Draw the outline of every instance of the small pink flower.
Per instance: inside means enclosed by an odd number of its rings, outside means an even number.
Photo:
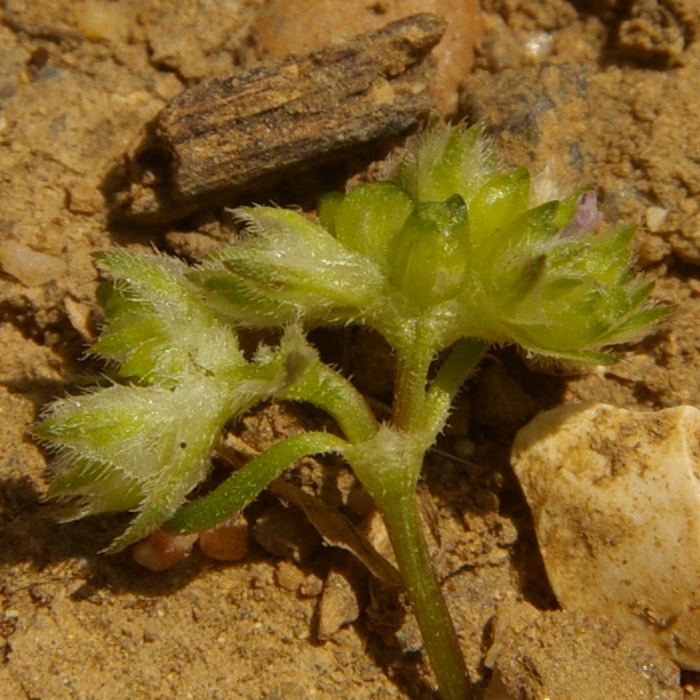
[[[585,193],[579,198],[576,209],[572,218],[563,228],[558,235],[561,237],[566,237],[575,238],[583,236],[593,231],[599,226],[603,219],[603,214],[597,209],[597,194],[594,190]]]

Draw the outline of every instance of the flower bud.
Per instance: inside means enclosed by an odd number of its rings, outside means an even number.
[[[552,239],[542,274],[516,304],[512,319],[519,321],[511,329],[519,343],[527,348],[544,354],[600,362],[612,362],[616,356],[596,351],[600,347],[634,339],[650,324],[670,313],[670,307],[644,307],[652,285],[645,283],[632,272],[630,248],[635,227],[628,227],[605,234],[587,234],[573,238],[566,227]]]
[[[101,255],[101,264],[115,279],[100,289],[107,324],[91,350],[119,364],[118,374],[137,385],[117,384],[53,403],[33,432],[57,453],[56,472],[47,496],[74,499],[63,511],[70,518],[111,511],[134,510],[139,512],[125,533],[114,542],[109,551],[116,551],[145,536],[174,514],[189,491],[207,475],[211,450],[226,422],[255,404],[289,388],[318,358],[297,327],[287,329],[278,349],[261,348],[248,363],[239,348],[236,331],[205,305],[183,273],[184,264],[157,255],[136,256],[123,250]]]
[[[323,323],[356,318],[376,297],[385,282],[376,264],[371,260],[347,248],[320,225],[311,221],[298,212],[268,207],[238,209],[237,214],[247,223],[253,235],[216,253],[197,270],[188,274],[187,278],[205,291],[207,301],[222,314],[249,325],[279,325],[301,318]]]
[[[335,237],[336,235],[335,226],[335,222],[339,208],[346,196],[343,192],[333,191],[322,196],[317,203],[317,215],[320,225]]]
[[[182,373],[204,370],[215,373],[227,367],[244,363],[235,332],[202,303],[198,294],[184,276],[185,265],[176,260],[156,255],[137,256],[124,250],[116,250],[97,256],[102,268],[118,280],[101,284],[98,294],[107,322],[100,336],[91,348],[92,352],[119,364],[119,376],[153,384],[172,385]]]
[[[35,434],[57,452],[56,475],[48,491],[48,497],[78,497],[64,510],[67,520],[97,513],[138,509],[139,513],[124,534],[114,542],[109,551],[116,551],[144,537],[174,513],[190,490],[206,476],[212,445],[233,411],[231,388],[217,379],[193,375],[174,388],[115,385],[92,393],[59,401],[51,406],[46,417],[34,430]]]
[[[393,240],[400,230],[414,207],[414,203],[409,194],[394,184],[385,182],[361,184],[349,192],[338,205],[333,223],[334,236],[348,248],[367,257],[376,263],[385,274],[388,270],[389,265],[388,256]]]
[[[486,182],[475,194],[469,203],[469,215],[472,246],[477,250],[481,244],[491,249],[512,244],[510,237],[502,235],[505,227],[527,210],[530,185],[529,172],[520,168],[508,173],[493,175]]]
[[[465,202],[460,195],[454,195],[444,202],[426,202],[417,205],[396,239],[391,260],[391,280],[402,293],[421,308],[428,308],[454,296],[458,291],[465,275],[469,245],[469,227]]]
[[[499,342],[516,342],[527,350],[541,354],[586,362],[607,363],[615,361],[615,354],[600,351],[605,346],[633,339],[651,324],[669,313],[669,308],[644,306],[652,287],[640,281],[631,268],[631,243],[635,228],[629,226],[613,233],[597,234],[589,231],[600,219],[592,209],[591,197],[577,197],[579,205],[572,207],[570,201],[551,202],[526,211],[498,231],[494,231],[475,252],[471,262],[473,271],[466,279],[460,298],[473,325],[468,332]]]
[[[398,166],[392,179],[418,202],[443,201],[458,193],[468,204],[476,192],[497,169],[498,156],[483,135],[483,126],[478,124],[466,129],[463,125],[445,129],[435,122],[420,136],[417,143]]]

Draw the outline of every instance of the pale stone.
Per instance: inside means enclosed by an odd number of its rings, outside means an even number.
[[[247,555],[248,549],[248,523],[244,515],[239,513],[235,516],[216,526],[200,533],[199,538],[199,546],[206,556],[221,561],[239,561]]]
[[[65,275],[67,267],[65,262],[53,256],[32,250],[14,241],[8,240],[0,243],[0,265],[4,271],[14,277],[27,287],[39,286]]]
[[[621,627],[636,629],[661,648],[681,667],[700,671],[700,411],[687,405],[655,412],[633,412],[598,403],[563,406],[539,415],[517,434],[512,453],[513,465],[533,514],[539,546],[551,584],[562,608],[601,615],[615,619]]]
[[[198,534],[182,535],[174,535],[158,528],[145,539],[135,544],[132,550],[132,556],[137,563],[153,572],[162,572],[176,565],[188,555],[197,539]]]
[[[647,208],[645,214],[645,219],[647,227],[652,233],[656,233],[662,229],[664,223],[668,217],[669,211],[666,209],[659,207],[652,206]]]
[[[510,698],[521,700],[565,699],[578,700],[638,700],[644,698],[658,700],[681,700],[684,694],[679,686],[680,674],[678,667],[658,649],[649,647],[640,635],[632,632],[623,633],[615,623],[608,618],[561,610],[543,612],[512,637],[510,644],[498,660],[496,667]]]

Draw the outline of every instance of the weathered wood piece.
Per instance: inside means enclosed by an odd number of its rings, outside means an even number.
[[[130,182],[127,190],[120,193],[118,202],[127,215],[166,221],[211,204],[223,203],[233,193],[254,186],[272,175],[294,168],[326,162],[358,146],[399,135],[424,118],[434,104],[430,88],[430,61],[424,60],[445,31],[444,20],[424,12],[392,23],[381,29],[300,57],[291,55],[273,66],[259,66],[233,77],[210,79],[180,93],[159,115],[153,133],[143,141],[130,158]]]

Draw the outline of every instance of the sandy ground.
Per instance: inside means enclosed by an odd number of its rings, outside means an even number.
[[[247,516],[259,524],[247,558],[236,564],[215,563],[197,550],[179,566],[160,575],[141,570],[128,553],[107,557],[97,554],[124,523],[120,516],[57,525],[40,502],[46,482],[46,458],[27,433],[42,405],[100,368],[78,360],[96,321],[93,296],[98,278],[90,255],[116,244],[144,250],[152,245],[180,253],[221,240],[228,234],[214,212],[157,230],[107,225],[109,175],[147,122],[184,87],[210,75],[226,75],[268,53],[294,48],[303,33],[275,3],[251,0],[127,0],[88,3],[6,0],[0,23],[0,236],[53,258],[56,272],[44,283],[0,273],[0,689],[9,700],[166,699],[433,698],[431,675],[410,624],[397,635],[387,631],[395,614],[362,572],[353,572],[361,617],[319,640],[320,600],[328,570],[348,565],[310,533],[301,515],[264,495]],[[700,339],[697,267],[700,263],[700,41],[700,8],[694,0],[581,1],[483,0],[483,24],[471,73],[463,63],[460,115],[485,120],[509,162],[539,170],[549,163],[563,183],[595,186],[608,221],[638,223],[639,264],[658,281],[655,297],[678,305],[674,315],[609,371],[565,375],[529,365],[510,348],[489,357],[460,402],[445,438],[426,466],[424,500],[432,518],[435,560],[457,623],[469,669],[482,692],[492,675],[484,660],[493,639],[495,614],[504,601],[523,600],[542,610],[557,608],[543,572],[527,508],[507,461],[514,432],[537,412],[563,402],[596,399],[627,407],[656,408],[700,401]],[[550,615],[537,628],[542,645],[567,650],[572,638],[601,651],[585,662],[573,652],[539,673],[550,674],[557,699],[638,697],[635,670],[646,651],[629,644],[605,667],[610,647],[598,626],[560,624]],[[337,464],[325,478],[311,462],[290,473],[287,478],[358,518],[367,508],[349,473]],[[253,445],[282,434],[291,422],[315,422],[318,416],[274,408],[249,416],[237,430]],[[347,367],[381,400],[385,390],[365,368],[379,348],[351,332],[321,341],[346,345]],[[643,697],[694,697],[695,677],[683,674],[684,690],[666,670]],[[364,27],[367,13],[379,18],[402,3],[356,3],[357,27]],[[332,600],[338,619],[351,619],[355,597],[346,603]],[[269,524],[279,515],[284,523],[271,533]],[[468,463],[455,458],[471,448]]]

